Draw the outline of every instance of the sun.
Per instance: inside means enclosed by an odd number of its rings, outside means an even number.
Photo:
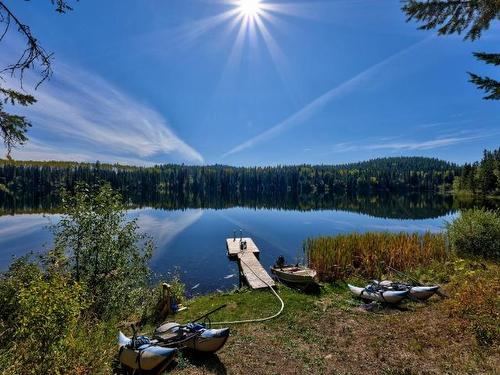
[[[251,18],[253,18],[257,17],[262,10],[262,7],[261,0],[240,0],[238,3],[238,9],[241,15]]]

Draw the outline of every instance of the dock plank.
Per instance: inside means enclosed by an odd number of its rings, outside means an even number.
[[[226,244],[229,257],[237,257],[242,275],[246,280],[249,286],[253,289],[259,289],[266,288],[270,285],[275,287],[275,282],[260,263],[257,257],[259,255],[260,251],[251,238],[243,238],[242,240],[247,242],[247,247],[244,251],[240,249],[240,238],[226,238]]]
[[[241,252],[240,247],[240,238],[227,238],[226,240],[226,244],[229,256],[236,256],[237,254]],[[251,238],[243,238],[242,240],[247,242],[247,247],[246,252],[255,253],[259,253],[260,251],[257,247],[254,242]]]
[[[255,255],[249,252],[243,252],[238,254],[238,258],[242,272],[247,282],[252,289],[258,289],[267,288],[268,285],[275,286],[274,280],[268,274],[260,263],[255,256]]]

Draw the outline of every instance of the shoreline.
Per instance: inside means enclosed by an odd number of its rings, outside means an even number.
[[[500,360],[499,349],[480,342],[473,326],[477,323],[475,315],[464,317],[454,312],[455,303],[461,301],[460,284],[466,280],[470,283],[498,283],[499,265],[493,262],[474,261],[457,258],[451,261],[420,268],[417,272],[425,279],[441,280],[443,289],[451,298],[444,300],[434,295],[427,303],[407,303],[399,309],[386,308],[370,312],[360,309],[361,303],[351,295],[344,282],[325,284],[319,294],[310,296],[279,284],[278,292],[285,302],[283,315],[269,322],[230,326],[232,334],[225,347],[216,355],[200,360],[187,353],[182,353],[177,365],[172,372],[182,374],[227,373],[244,374],[248,373],[261,374],[277,373],[290,374],[322,374],[326,373],[351,374],[366,371],[373,374],[462,373],[493,373]],[[167,320],[184,322],[224,304],[228,306],[214,315],[213,320],[249,319],[269,315],[276,311],[279,305],[268,291],[253,291],[243,289],[225,293],[212,293],[187,300],[185,304],[188,308]],[[349,281],[360,283],[360,278]],[[422,363],[421,358],[428,359]]]

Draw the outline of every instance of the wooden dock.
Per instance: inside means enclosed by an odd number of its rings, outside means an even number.
[[[241,241],[246,241],[247,245],[246,249],[241,250],[240,245],[240,238],[226,238],[226,244],[229,257],[236,258],[238,259],[241,274],[252,289],[258,289],[267,288],[268,285],[275,286],[274,281],[259,262],[258,258],[260,251],[251,238],[242,238]]]

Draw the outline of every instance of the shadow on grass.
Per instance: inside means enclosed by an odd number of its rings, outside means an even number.
[[[298,285],[293,283],[286,282],[286,281],[274,279],[276,280],[278,289],[280,285],[281,284],[291,289],[310,295],[320,295],[322,290],[322,286],[320,284],[312,283],[305,286]]]
[[[193,366],[201,368],[212,373],[219,374],[227,374],[227,370],[224,364],[220,360],[217,354],[211,353],[200,353],[195,351],[189,350],[184,350],[183,353],[185,357]]]
[[[199,369],[204,373],[208,372],[214,374],[223,375],[227,375],[227,370],[224,364],[220,360],[217,354],[211,353],[202,353],[188,349],[185,349],[180,352],[177,360],[170,364],[162,374],[167,374],[175,370],[180,371],[187,367],[195,367]]]

